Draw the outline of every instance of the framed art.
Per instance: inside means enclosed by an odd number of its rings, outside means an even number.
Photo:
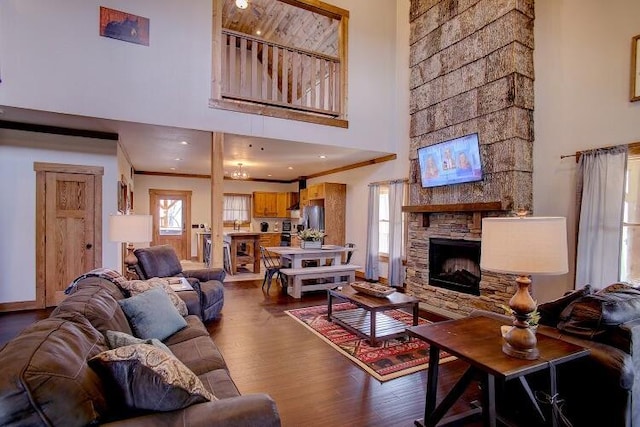
[[[147,18],[108,8],[100,6],[99,34],[102,36],[142,45],[149,46],[149,19]]]
[[[631,53],[631,62],[630,85],[630,101],[640,101],[640,34],[632,38]]]
[[[128,191],[126,183],[123,181],[119,181],[118,184],[118,211],[124,214],[128,213],[127,212],[127,201]]]

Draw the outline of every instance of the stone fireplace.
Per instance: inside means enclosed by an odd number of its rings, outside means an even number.
[[[484,216],[505,216],[522,209],[531,210],[532,198],[533,108],[533,36],[534,0],[511,2],[496,0],[411,0],[410,65],[410,184],[409,205],[403,209],[409,213],[409,234],[407,254],[407,292],[420,298],[422,307],[454,317],[466,315],[475,309],[501,311],[498,304],[506,304],[515,291],[514,276],[475,270],[470,261],[470,247],[480,244],[482,238],[481,221]],[[477,132],[479,136],[483,179],[479,182],[428,188],[421,187],[417,157],[418,148]],[[468,287],[443,286],[434,275],[442,258],[454,275],[480,278],[472,292],[462,291]],[[453,249],[446,245],[432,246],[432,241],[446,240],[470,243]]]

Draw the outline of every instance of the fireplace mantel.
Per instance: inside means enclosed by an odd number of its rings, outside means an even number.
[[[492,202],[468,203],[447,204],[413,205],[403,206],[401,211],[412,213],[423,213],[423,227],[429,227],[429,213],[440,213],[451,212],[455,213],[464,212],[473,212],[474,228],[480,229],[481,216],[482,212],[495,211],[500,211],[504,210],[500,201],[496,201]]]

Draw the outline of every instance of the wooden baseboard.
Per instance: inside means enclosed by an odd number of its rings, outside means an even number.
[[[37,301],[32,301],[13,302],[7,303],[0,303],[0,312],[5,312],[18,311],[27,310],[40,309],[45,308],[38,305]]]
[[[355,274],[357,279],[361,280],[365,280],[365,273],[361,271],[356,271]],[[379,277],[378,282],[382,284],[388,284],[388,282],[387,278],[383,277]]]

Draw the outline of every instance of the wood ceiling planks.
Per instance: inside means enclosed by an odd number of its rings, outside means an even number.
[[[235,7],[235,0],[223,0],[222,24],[224,28],[256,36],[256,31],[261,31],[261,37],[268,41],[321,53],[332,56],[338,56],[338,21],[320,14],[276,0],[249,0],[249,7],[243,10]]]

